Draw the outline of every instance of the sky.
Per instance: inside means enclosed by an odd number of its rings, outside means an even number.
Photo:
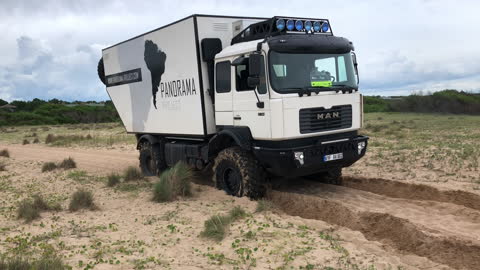
[[[294,1],[270,0],[216,1],[209,0],[197,1],[178,1],[148,0],[140,1],[82,0],[70,1],[48,0],[0,0],[0,98],[9,101],[15,100],[48,99],[56,98],[66,100],[107,100],[108,96],[102,83],[98,80],[96,69],[103,48],[138,35],[192,14],[206,14],[269,17],[276,15],[298,17],[329,18],[334,35],[346,37],[354,43],[359,64],[360,90],[367,95],[405,95],[415,92],[432,92],[448,88],[469,91],[480,91],[480,54],[478,49],[480,41],[480,1],[456,0],[397,0]]]

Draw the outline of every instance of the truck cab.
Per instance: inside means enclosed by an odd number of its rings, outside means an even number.
[[[344,38],[333,36],[328,20],[314,21],[280,17],[275,17],[270,20],[250,26],[237,36],[231,46],[225,48],[215,56],[215,121],[219,131],[231,128],[236,130],[245,129],[252,139],[252,151],[269,173],[279,176],[301,176],[315,174],[321,171],[338,171],[342,167],[349,166],[364,155],[368,138],[356,134],[361,127],[363,118],[362,96],[358,91],[358,75],[356,59],[352,43]],[[281,26],[291,25],[292,21],[307,25],[320,22],[320,29],[315,31],[312,25],[307,31],[304,26],[290,31]],[[269,31],[251,33],[264,24]],[[256,36],[262,39],[243,42],[243,39],[252,39]]]

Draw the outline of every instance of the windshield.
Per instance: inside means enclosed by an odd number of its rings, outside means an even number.
[[[282,53],[271,51],[269,55],[269,65],[271,86],[276,92],[283,93],[289,93],[307,89],[311,91],[338,88],[357,88],[357,85],[351,53],[337,54],[286,53]]]

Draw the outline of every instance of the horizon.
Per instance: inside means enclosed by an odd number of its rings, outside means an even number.
[[[40,99],[85,100],[109,100],[108,96],[96,73],[96,68],[102,49],[193,14],[212,14],[238,16],[272,17],[276,15],[286,15],[296,17],[324,17],[330,20],[335,35],[346,37],[354,43],[359,62],[360,92],[369,96],[403,96],[418,92],[433,92],[449,89],[475,93],[480,92],[480,56],[476,52],[476,42],[479,38],[472,34],[480,21],[471,6],[480,4],[463,1],[431,1],[411,0],[386,3],[378,0],[372,0],[367,2],[345,1],[322,6],[322,10],[287,5],[287,1],[266,1],[254,4],[256,8],[252,9],[252,1],[239,2],[229,1],[205,1],[201,3],[187,1],[179,3],[157,2],[142,3],[133,7],[122,1],[105,1],[101,3],[86,0],[79,3],[61,3],[51,0],[39,5],[32,1],[7,1],[2,3],[0,29],[5,36],[0,48],[0,98],[7,101]],[[471,42],[465,42],[466,35]],[[458,44],[463,44],[459,51]]]

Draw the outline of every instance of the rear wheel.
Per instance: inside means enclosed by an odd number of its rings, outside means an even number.
[[[253,156],[251,153],[239,147],[230,147],[220,152],[215,160],[215,164],[213,169],[214,173],[214,179],[216,187],[224,190],[227,194],[240,197],[247,196],[252,199],[258,199],[264,196],[266,192],[266,174],[263,168]]]
[[[328,171],[306,176],[306,178],[312,180],[325,183],[327,184],[342,185],[342,168],[335,168]]]
[[[149,176],[159,175],[161,171],[167,168],[163,153],[163,148],[161,143],[153,144],[147,141],[145,141],[140,143],[140,158],[139,156],[140,162],[140,166],[141,170],[144,175]]]

